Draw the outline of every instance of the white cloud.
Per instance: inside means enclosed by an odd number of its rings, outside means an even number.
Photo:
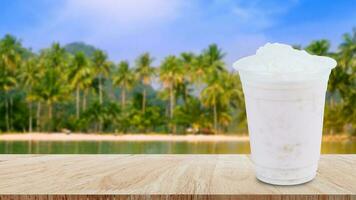
[[[277,21],[278,16],[287,12],[294,6],[298,3],[298,0],[274,1],[264,1],[256,0],[246,1],[242,1],[236,0],[238,1],[231,1],[230,3],[232,7],[232,13],[236,15],[240,23],[257,29],[261,29],[268,28],[274,25]]]
[[[164,56],[186,50],[199,51],[211,43],[218,43],[228,54],[226,60],[229,64],[234,59],[250,52],[267,40],[262,31],[275,23],[275,16],[286,11],[294,3],[287,3],[283,5],[273,6],[269,4],[260,4],[258,0],[245,1],[239,0],[216,0],[216,2],[175,0],[65,0],[60,4],[56,5],[56,10],[51,12],[49,16],[44,17],[40,25],[24,32],[28,40],[36,50],[48,46],[54,41],[58,41],[63,44],[75,41],[82,41],[107,51],[111,59],[115,60],[126,59],[132,60],[142,52],[149,51],[159,60]]]
[[[48,16],[44,17],[41,24],[27,31],[26,34],[31,35],[31,39],[36,43],[35,48],[46,46],[53,41],[58,41],[65,43],[75,41],[84,41],[104,48],[108,44],[122,39],[122,37],[131,36],[147,31],[163,26],[179,18],[185,5],[184,1],[176,0],[67,0],[55,6],[59,7]]]
[[[66,21],[79,20],[82,24],[92,28],[107,26],[112,26],[119,27],[125,30],[133,28],[138,28],[166,22],[173,20],[179,15],[182,4],[182,1],[176,0],[100,0],[68,0],[59,16],[60,20],[64,22]]]

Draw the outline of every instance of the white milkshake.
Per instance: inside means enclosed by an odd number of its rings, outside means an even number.
[[[311,180],[315,177],[320,153],[325,96],[328,78],[332,68],[336,67],[336,61],[331,58],[311,55],[304,51],[296,50],[287,45],[275,43],[268,44],[258,49],[256,55],[243,58],[234,63],[234,68],[240,73],[245,99],[251,147],[251,157],[255,165],[256,175],[258,179],[264,182],[280,185],[291,185],[303,183]]]

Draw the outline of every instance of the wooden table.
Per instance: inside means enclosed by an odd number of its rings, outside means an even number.
[[[356,199],[356,155],[323,155],[319,163],[319,169],[316,179],[306,184],[295,186],[275,186],[263,183],[257,180],[254,175],[253,166],[249,157],[245,155],[0,155],[0,199],[90,199],[94,198],[105,199],[236,199],[246,198],[251,199],[297,199],[336,199]]]

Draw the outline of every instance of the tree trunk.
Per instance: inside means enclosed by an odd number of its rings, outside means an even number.
[[[6,126],[6,130],[8,133],[10,128],[9,123],[9,107],[8,103],[7,92],[5,92],[5,116]]]
[[[83,95],[82,106],[82,110],[85,111],[86,110],[87,98],[87,92],[88,94],[87,89],[85,89]]]
[[[111,86],[109,88],[110,92],[109,90],[110,98],[109,99],[115,100],[115,93],[114,88],[111,83]]]
[[[78,86],[77,85],[76,92],[76,118],[79,119],[80,115],[80,90]]]
[[[29,125],[28,130],[31,134],[32,130],[32,126],[33,122],[32,118],[33,120],[32,111],[32,101],[29,101],[28,105],[29,113]],[[29,87],[29,95],[32,91],[32,87]]]
[[[48,103],[48,114],[49,126],[48,131],[51,132],[52,130],[52,103]]]
[[[146,90],[147,89],[143,88],[143,92],[142,107],[142,112],[145,113],[146,105]]]
[[[102,86],[103,88],[102,83],[102,77],[100,74],[99,79],[99,103],[102,104],[103,103],[103,99]]]
[[[175,97],[173,89],[173,84],[171,84],[170,87],[170,119],[172,120],[174,115],[175,99]],[[175,134],[176,132],[176,125],[172,122],[171,121],[172,125],[172,133]]]
[[[101,106],[103,103],[103,94],[102,87],[103,89],[102,79],[102,75],[100,75],[99,78],[99,102]],[[101,134],[102,130],[102,122],[99,122],[99,131]]]
[[[170,119],[174,118],[173,117],[174,102],[174,96],[173,89],[173,85],[171,84],[169,89],[170,99]]]
[[[41,127],[40,118],[41,108],[41,104],[39,101],[37,104],[36,122],[36,127],[38,132],[40,132],[40,125]]]
[[[218,131],[217,116],[217,106],[215,102],[213,107],[214,117],[214,128],[216,132],[216,133],[220,133]]]
[[[122,108],[125,108],[126,100],[126,92],[125,88],[122,88],[121,95],[121,99],[122,97],[121,102]]]
[[[32,102],[30,102],[28,103],[29,115],[29,128],[28,130],[31,134],[32,130]]]
[[[184,91],[184,101],[185,105],[187,105],[188,91],[188,86],[185,86]]]
[[[168,119],[170,115],[170,103],[168,100],[165,106],[165,115]]]
[[[13,99],[11,93],[10,95],[10,110],[9,108],[10,112],[9,119],[10,131],[14,130],[13,129]]]

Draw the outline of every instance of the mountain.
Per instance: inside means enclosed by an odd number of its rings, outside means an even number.
[[[92,56],[94,51],[98,49],[94,47],[94,46],[86,44],[82,42],[72,42],[74,43],[70,43],[64,46],[65,50],[72,54],[76,54],[75,53],[80,51],[84,52],[87,56],[91,57]]]

